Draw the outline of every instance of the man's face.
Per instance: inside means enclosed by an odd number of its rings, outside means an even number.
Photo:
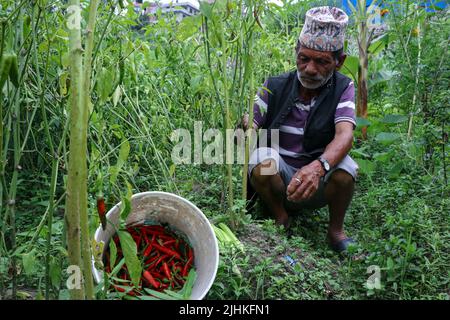
[[[335,60],[332,52],[324,52],[313,50],[305,47],[296,48],[297,56],[296,61],[299,79],[304,88],[311,89],[316,89],[324,85],[331,77],[334,71],[341,63]]]

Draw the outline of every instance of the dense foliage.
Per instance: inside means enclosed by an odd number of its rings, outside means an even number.
[[[295,223],[294,236],[290,239],[270,221],[259,220],[258,210],[246,215],[242,198],[242,166],[206,165],[175,165],[172,161],[172,132],[181,127],[194,133],[194,122],[203,121],[203,130],[233,128],[252,103],[254,94],[266,77],[295,69],[294,48],[304,12],[314,4],[329,3],[325,1],[283,1],[283,6],[261,1],[217,1],[215,5],[201,4],[201,14],[176,22],[175,17],[158,15],[157,23],[143,24],[128,1],[100,1],[94,43],[87,143],[89,232],[92,236],[100,222],[96,212],[96,196],[105,195],[108,209],[119,202],[130,184],[133,192],[159,190],[177,193],[195,203],[212,222],[224,222],[240,225],[236,231],[248,253],[222,252],[218,274],[207,298],[232,299],[354,299],[371,297],[387,299],[450,299],[450,188],[448,184],[449,150],[449,30],[448,10],[418,5],[416,1],[382,1],[383,8],[388,10],[381,19],[387,29],[369,53],[369,94],[367,119],[359,118],[352,155],[361,167],[355,196],[346,218],[346,231],[360,243],[350,257],[338,257],[329,250],[325,242],[327,209],[302,213]],[[0,0],[2,65],[9,54],[17,58],[17,71],[0,75],[0,116],[2,123],[0,134],[0,298],[67,298],[67,248],[64,219],[68,173],[71,76],[66,0]],[[355,76],[357,71],[356,26],[351,24],[347,46],[348,60],[342,72]],[[381,273],[381,288],[367,287],[368,266],[378,266]],[[81,1],[83,6],[81,25],[84,31],[88,20],[88,1]],[[286,254],[300,261],[292,267],[285,261]],[[363,139],[361,131],[367,125],[367,139]]]

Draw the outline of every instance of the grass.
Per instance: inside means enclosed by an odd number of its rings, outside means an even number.
[[[273,221],[260,219],[257,210],[237,235],[247,248],[245,253],[221,252],[221,260],[216,280],[207,298],[212,299],[435,299],[450,299],[448,266],[450,262],[449,225],[450,200],[448,196],[450,189],[446,187],[438,173],[434,176],[426,174],[418,164],[406,161],[405,166],[411,166],[412,170],[400,172],[396,177],[390,177],[381,166],[369,175],[360,174],[354,198],[346,217],[346,232],[360,243],[349,256],[339,256],[330,250],[325,240],[328,217],[328,208],[303,213],[294,220],[294,237],[288,238],[283,229],[274,225]],[[188,179],[180,187],[182,195],[190,199],[214,222],[228,220],[221,207],[222,182],[220,174],[212,167],[185,168]],[[381,289],[369,289],[366,282],[372,274],[368,269],[371,265],[380,269]],[[369,151],[378,150],[379,146],[367,141]],[[286,255],[299,262],[291,266]],[[180,168],[179,176],[183,176],[184,170]]]
[[[349,256],[339,256],[330,250],[325,240],[328,216],[327,208],[302,212],[293,222],[293,236],[289,239],[282,228],[275,226],[273,220],[262,219],[257,209],[251,216],[247,215],[242,227],[236,233],[245,247],[245,253],[227,251],[221,252],[218,274],[206,299],[450,299],[450,275],[448,269],[450,262],[450,215],[450,187],[445,186],[442,175],[438,169],[434,175],[427,173],[422,164],[401,157],[403,148],[400,142],[389,147],[399,156],[404,168],[395,175],[388,173],[395,164],[385,165],[379,163],[372,171],[360,173],[353,201],[346,216],[346,232],[360,243]],[[226,202],[223,185],[222,171],[219,166],[180,166],[176,167],[172,177],[180,195],[195,203],[213,223],[229,222],[230,217],[223,209]],[[41,178],[45,173],[30,172],[26,181],[19,184],[18,193],[24,199],[17,208],[18,246],[25,248],[40,220],[39,212],[47,206],[45,194],[50,181]],[[67,295],[65,291],[56,289],[64,281],[65,257],[64,243],[60,240],[64,233],[62,203],[56,210],[53,227],[52,271],[50,275],[54,289],[62,298]],[[30,287],[37,288],[38,297],[42,297],[44,271],[41,263],[34,263],[33,275],[28,275],[25,269],[19,279],[19,293]],[[141,174],[135,182],[137,189],[146,189],[166,191],[169,186],[162,183],[154,185],[152,175]],[[47,226],[44,227],[36,241],[36,249],[30,258],[38,262],[44,259]],[[367,271],[370,266],[380,267],[381,289],[367,289],[367,280],[373,274]],[[374,141],[363,142],[365,152],[369,154],[382,151],[382,147]],[[96,226],[95,199],[93,194],[89,199],[90,208],[91,233]],[[236,193],[240,193],[240,167],[234,166],[234,180]],[[31,191],[26,187],[34,181],[35,189]],[[56,195],[57,200],[64,190],[58,188]],[[296,260],[296,264],[290,264],[288,258]],[[110,201],[119,201],[113,197]]]

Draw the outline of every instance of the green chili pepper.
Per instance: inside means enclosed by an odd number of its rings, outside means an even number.
[[[2,57],[1,56],[0,67],[0,90],[2,90],[5,83],[8,78],[10,72],[12,60],[10,56],[6,54]]]
[[[9,72],[9,76],[11,81],[16,88],[19,87],[19,75],[18,64],[17,55],[15,54],[10,54],[11,64]]]

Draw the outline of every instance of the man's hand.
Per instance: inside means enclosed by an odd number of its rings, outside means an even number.
[[[248,113],[245,113],[240,121],[235,128],[235,134],[234,143],[236,144],[243,139],[245,140],[245,132],[247,131],[248,127],[249,117]],[[238,129],[242,129],[244,132],[244,133],[240,130],[236,130]]]
[[[304,201],[308,199],[318,190],[320,179],[325,173],[324,169],[323,169],[321,164],[317,159],[308,165],[301,168],[293,177],[287,188],[287,200],[294,202]]]
[[[245,132],[248,129],[249,115],[248,113],[245,113],[242,118],[242,120],[240,126]]]

